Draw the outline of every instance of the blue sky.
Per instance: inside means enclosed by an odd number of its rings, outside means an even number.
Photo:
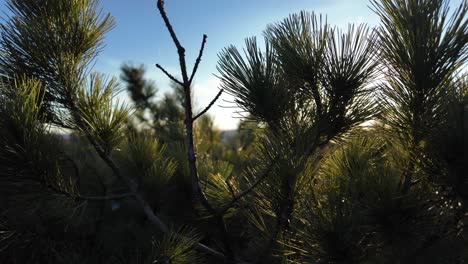
[[[269,23],[277,22],[292,13],[307,10],[319,13],[326,14],[330,23],[344,28],[348,22],[365,22],[372,26],[378,24],[378,19],[368,7],[369,2],[365,0],[211,0],[166,0],[165,8],[179,38],[187,51],[187,62],[191,66],[195,60],[198,52],[203,33],[208,35],[205,52],[194,85],[195,102],[200,110],[217,94],[219,81],[213,74],[216,74],[217,54],[225,47],[232,44],[241,47],[245,38],[252,36],[261,36],[262,32]],[[178,74],[178,59],[176,50],[157,10],[155,0],[103,0],[102,5],[104,10],[111,13],[115,17],[116,27],[106,36],[106,47],[100,56],[96,64],[95,69],[110,75],[119,76],[119,66],[124,62],[129,62],[146,65],[148,78],[155,80],[161,95],[170,88],[168,79],[155,68],[155,63],[159,63],[174,74]],[[232,108],[224,108],[219,106],[233,106],[224,100],[230,101],[230,97],[225,93],[209,113],[215,117],[215,123],[220,129],[235,129],[238,119]]]
[[[242,48],[244,38],[252,36],[261,36],[262,32],[268,24],[279,21],[291,13],[303,10],[313,11],[327,16],[329,24],[344,28],[349,23],[367,23],[370,27],[378,24],[378,17],[369,9],[370,0],[166,0],[166,10],[177,34],[187,51],[187,61],[190,68],[194,64],[203,33],[208,35],[205,52],[195,82],[194,91],[195,99],[198,109],[203,108],[217,94],[219,82],[215,76],[216,72],[217,54],[225,47],[232,44]],[[156,69],[155,63],[159,63],[171,72],[178,76],[178,59],[176,50],[156,8],[156,0],[100,0],[103,10],[112,14],[116,21],[116,27],[106,35],[106,46],[96,61],[94,69],[109,75],[118,77],[120,73],[119,69],[122,63],[129,62],[136,64],[144,64],[147,69],[147,77],[155,80],[161,95],[170,89],[168,79]],[[238,120],[232,109],[222,108],[217,105],[233,106],[223,100],[219,100],[209,113],[214,116],[216,125],[222,129],[234,129]],[[225,94],[220,98],[230,101],[230,97]],[[0,0],[3,11],[5,0]],[[456,5],[462,1],[450,1]],[[120,96],[126,98],[125,93]]]

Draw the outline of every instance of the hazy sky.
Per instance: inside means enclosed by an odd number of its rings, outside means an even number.
[[[217,54],[225,47],[231,44],[242,47],[244,38],[252,36],[261,36],[262,32],[268,24],[279,21],[291,13],[303,10],[313,11],[327,16],[329,23],[344,28],[349,23],[366,23],[371,26],[377,25],[379,20],[369,7],[371,1],[365,0],[166,0],[166,10],[177,34],[187,51],[187,64],[191,67],[198,53],[202,34],[207,34],[208,38],[203,58],[195,82],[195,98],[198,109],[202,108],[217,94],[219,81],[213,74],[216,74]],[[161,95],[170,89],[168,79],[155,68],[155,63],[159,63],[175,75],[179,75],[177,53],[168,33],[156,8],[156,0],[100,0],[105,12],[110,12],[116,20],[116,26],[106,37],[106,47],[96,61],[95,70],[118,77],[120,73],[119,68],[123,62],[129,62],[146,65],[148,78],[155,80]],[[208,112],[215,117],[215,124],[222,129],[228,129],[235,128],[238,120],[232,109],[222,108],[217,105],[232,106],[230,103],[221,100]],[[230,101],[230,97],[225,94],[220,98]],[[5,0],[0,0],[3,11]],[[450,1],[455,5],[462,1]]]

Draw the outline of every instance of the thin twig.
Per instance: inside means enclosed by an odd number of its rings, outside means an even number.
[[[245,196],[251,193],[270,173],[275,164],[278,157],[275,157],[268,167],[267,168],[259,178],[247,189],[238,195],[233,198],[235,199],[232,200],[227,204],[220,210],[217,212],[222,215],[223,214],[229,209],[239,200]]]
[[[226,185],[227,185],[230,192],[234,200],[236,197],[236,196],[233,188],[230,182],[230,179],[232,175],[230,175],[225,181]]]
[[[217,105],[221,108],[228,109],[238,109],[238,106],[229,106]]]
[[[198,57],[197,58],[193,69],[192,72],[191,76],[189,80],[189,83],[192,84],[193,79],[197,71],[199,64],[200,64],[206,42],[207,36],[206,34],[203,34],[203,38],[201,46]]]
[[[232,104],[236,104],[236,102],[235,101],[231,101],[224,99],[222,99],[222,101],[228,103]],[[236,106],[232,107],[234,108],[238,108],[237,104]]]
[[[160,12],[161,16],[162,17],[169,32],[173,41],[178,49],[180,48],[183,49],[176,35],[164,9],[164,1],[162,0],[158,0],[157,3],[157,7]]]
[[[182,86],[183,86],[183,83],[176,78],[163,68],[160,64],[156,64],[157,69],[158,68],[164,73],[172,80],[178,84]]]
[[[181,44],[177,37],[171,24],[164,9],[164,1],[162,0],[158,0],[157,3],[157,7],[161,15],[174,43],[177,49],[179,56],[179,60],[181,71],[183,82],[184,84],[188,84],[189,82],[186,65],[185,58],[185,49]],[[184,86],[184,89],[189,89],[189,84],[188,86]]]
[[[208,111],[219,98],[221,95],[223,91],[223,89],[221,89],[215,97],[208,105],[207,107],[194,117],[193,116],[193,121],[194,121],[200,117]]]
[[[97,141],[93,138],[89,132],[87,132],[87,127],[85,127],[86,135],[88,139],[98,153],[100,157],[104,160],[116,176],[118,178],[124,181],[130,190],[133,192],[135,197],[142,207],[149,220],[158,227],[161,231],[165,233],[169,232],[169,229],[155,213],[149,205],[137,191],[138,188],[135,182],[127,176],[121,173],[115,162],[112,159],[102,148]]]

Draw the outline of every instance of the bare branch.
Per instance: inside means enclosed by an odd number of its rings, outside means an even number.
[[[200,202],[216,219],[222,234],[222,239],[226,249],[227,255],[226,257],[221,253],[214,255],[224,259],[227,257],[229,259],[233,259],[233,253],[229,241],[229,237],[223,217],[217,214],[215,209],[210,204],[200,187],[198,175],[196,156],[196,151],[194,143],[193,128],[193,121],[194,121],[192,109],[191,92],[191,81],[188,76],[185,58],[185,50],[182,46],[177,37],[164,9],[164,0],[157,0],[157,6],[167,28],[178,51],[180,68],[182,77],[182,86],[184,90],[184,98],[185,118],[187,153],[190,174],[192,183],[193,197],[194,202]],[[213,255],[213,250],[207,251],[205,246],[201,247],[205,252]],[[194,66],[194,73],[198,66],[199,62]],[[203,52],[204,44],[203,42],[201,51]],[[206,37],[204,37],[204,42],[206,41]],[[194,79],[192,75],[190,79]],[[201,61],[201,54],[199,58]]]
[[[185,59],[185,49],[181,44],[177,37],[171,24],[164,9],[164,1],[162,0],[158,0],[157,3],[157,7],[161,15],[174,43],[177,49],[179,56],[179,60],[181,71],[182,76],[184,85],[184,89],[186,90],[190,88],[189,81],[187,73],[187,71]]]
[[[209,203],[200,187],[199,182],[196,158],[196,153],[193,135],[193,118],[190,83],[188,78],[185,57],[185,50],[182,46],[177,37],[170,22],[164,9],[164,0],[158,0],[157,6],[167,28],[178,51],[180,67],[183,80],[181,83],[184,89],[184,95],[185,99],[184,103],[185,113],[185,118],[187,151],[187,155],[192,182],[192,187],[195,201],[199,201],[209,212],[215,215],[216,211],[214,209]]]
[[[177,48],[178,49],[184,49],[181,45],[176,35],[170,22],[164,9],[164,0],[158,0],[157,3],[157,7],[161,15],[170,34],[173,41]]]
[[[192,71],[191,78],[190,76],[189,83],[191,84],[196,73],[199,65],[200,64],[206,42],[207,36],[208,35],[204,34],[201,46],[198,57],[197,58],[194,67]]]
[[[207,112],[219,98],[221,95],[223,91],[223,89],[221,89],[212,101],[211,101],[207,107],[194,117],[193,118],[192,120],[194,121]]]
[[[183,86],[183,83],[176,78],[163,68],[161,65],[157,64],[156,65],[157,69],[158,68],[164,73],[172,80],[178,84],[182,86]]]

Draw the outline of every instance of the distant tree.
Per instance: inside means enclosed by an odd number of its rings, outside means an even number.
[[[183,122],[184,115],[183,104],[183,91],[177,83],[172,83],[173,93],[167,93],[159,100],[157,100],[157,89],[155,83],[146,79],[144,75],[146,71],[143,65],[136,67],[125,63],[121,68],[121,79],[125,82],[127,90],[137,111],[134,116],[137,120],[137,124],[152,128],[159,140],[166,144],[183,143],[184,139]]]
[[[140,109],[149,108],[151,104],[151,99],[153,99],[157,92],[157,89],[154,82],[144,79],[145,69],[143,65],[138,66],[140,67],[135,67],[128,64],[124,64],[121,68],[122,73],[120,78],[126,83],[126,87],[129,94],[136,107]]]

